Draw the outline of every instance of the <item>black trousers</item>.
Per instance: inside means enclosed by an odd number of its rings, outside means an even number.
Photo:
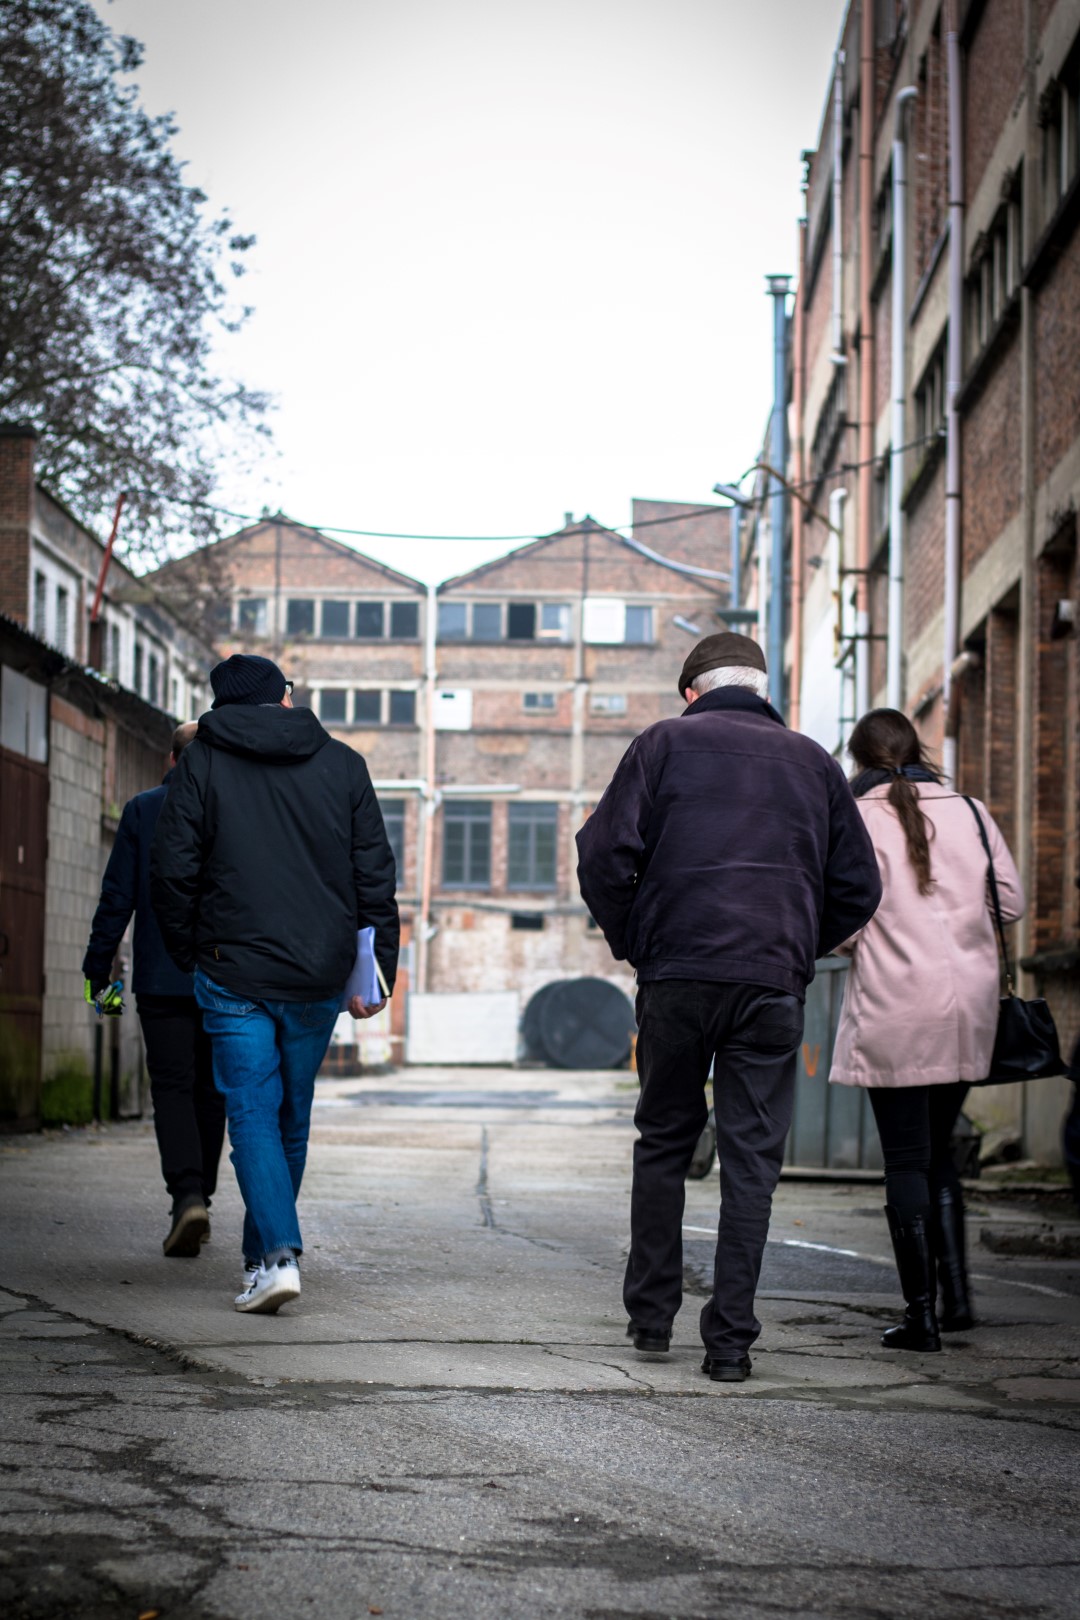
[[[215,1189],[225,1127],[224,1101],[214,1086],[210,1041],[202,1027],[202,1014],[193,998],[138,995],[136,1001],[145,1047],[154,1111],[154,1123],[164,1179],[173,1200],[199,1193],[208,1203]]]
[[[947,1084],[870,1088],[868,1093],[880,1137],[885,1167],[886,1199],[905,1222],[928,1208],[940,1189],[948,1186],[962,1205],[962,1191],[949,1146],[953,1128],[969,1088],[965,1082]]]
[[[624,1302],[631,1320],[645,1329],[668,1330],[682,1301],[682,1228],[687,1170],[707,1115],[704,1089],[714,1056],[714,1106],[720,1167],[721,1199],[712,1298],[700,1314],[701,1337],[710,1356],[735,1357],[745,1352],[762,1331],[754,1313],[754,1301],[776,1184],[792,1115],[797,1053],[803,1030],[803,1003],[796,997],[758,985],[663,979],[642,985],[637,999],[640,1096],[635,1119],[640,1135],[634,1150],[630,1253],[624,1285]]]

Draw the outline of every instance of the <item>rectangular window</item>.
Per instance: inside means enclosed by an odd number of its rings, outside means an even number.
[[[946,408],[946,345],[943,341],[928,365],[916,392],[916,438],[920,440],[929,439],[941,432],[945,428]]]
[[[148,655],[148,667],[147,698],[150,703],[157,706],[160,700],[159,683],[159,671],[160,667],[158,656],[152,652]]]
[[[324,723],[343,724],[347,722],[348,691],[344,689],[323,689],[319,694],[319,717]]]
[[[290,599],[287,604],[286,632],[289,637],[313,636],[315,629],[315,602],[310,599]]]
[[[384,636],[384,604],[380,602],[357,602],[355,613],[355,636],[361,639],[378,639]]]
[[[33,585],[33,602],[32,627],[34,634],[44,639],[46,638],[47,584],[45,573],[35,570]]]
[[[121,638],[119,626],[114,624],[110,627],[109,646],[109,672],[115,680],[119,680],[121,657]],[[155,701],[152,695],[150,701]]]
[[[653,611],[651,606],[635,606],[627,605],[626,612],[625,642],[636,644],[650,644],[653,640]]]
[[[381,724],[382,712],[382,693],[377,690],[361,689],[354,692],[354,716],[356,724],[375,725]]]
[[[508,887],[519,889],[553,889],[556,885],[558,807],[554,804],[514,804],[509,807],[508,852]]]
[[[532,603],[524,603],[510,602],[507,608],[507,629],[506,634],[508,640],[534,640],[536,636],[536,605]]]
[[[390,634],[392,638],[413,640],[417,638],[419,633],[419,603],[412,601],[393,601],[390,605]]]
[[[326,639],[343,639],[349,636],[350,604],[346,601],[327,600],[322,603],[322,637]]]
[[[464,602],[439,602],[438,607],[437,632],[439,640],[465,640],[467,632],[467,608]]]
[[[540,616],[539,637],[543,639],[564,642],[569,640],[570,626],[570,604],[560,603],[542,603],[540,607]]]
[[[404,878],[405,829],[405,801],[401,799],[381,799],[379,802],[387,837],[393,853],[397,870],[397,879],[399,886]]]
[[[523,697],[523,710],[528,713],[550,713],[556,709],[556,694],[551,692],[524,692]]]
[[[68,653],[70,644],[69,625],[69,592],[64,586],[57,586],[56,593],[56,610],[55,645],[61,652]]]
[[[170,684],[170,713],[174,716],[179,716],[180,710],[180,691],[178,679],[173,677]]]
[[[391,690],[389,694],[389,724],[394,725],[411,726],[415,724],[416,706],[416,693],[412,691]]]
[[[591,713],[599,715],[625,715],[627,711],[627,700],[625,694],[613,693],[602,693],[594,692],[591,697],[590,704]]]
[[[443,868],[442,879],[444,887],[489,888],[491,879],[491,803],[477,801],[449,800],[444,803],[443,842]]]
[[[472,639],[480,641],[496,641],[501,638],[502,628],[502,610],[500,604],[484,603],[477,603],[472,606]]]
[[[133,678],[133,689],[138,695],[143,695],[144,683],[144,653],[142,645],[136,640],[134,651]]]
[[[238,628],[240,632],[264,637],[267,633],[267,602],[265,598],[252,598],[242,598],[238,605]]]

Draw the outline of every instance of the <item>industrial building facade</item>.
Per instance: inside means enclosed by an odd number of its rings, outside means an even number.
[[[295,683],[294,701],[311,705],[329,731],[365,755],[398,860],[404,942],[402,989],[430,993],[517,993],[522,1009],[533,991],[557,978],[599,975],[632,990],[630,971],[615,963],[577,894],[574,836],[633,737],[655,720],[681,711],[677,675],[693,639],[719,627],[715,612],[729,603],[729,513],[721,508],[638,501],[630,539],[585,519],[436,587],[428,587],[283,516],[265,520],[152,576],[157,591],[212,592],[221,655],[244,649],[272,655]],[[406,997],[395,996],[393,1034],[404,1043]]]
[[[970,0],[965,4],[863,0],[845,14],[816,152],[807,154],[806,219],[801,223],[799,280],[789,332],[789,564],[787,705],[789,718],[836,752],[865,708],[888,703],[907,711],[962,789],[984,798],[1016,853],[1029,898],[1028,914],[1014,932],[1028,990],[1047,994],[1067,1046],[1080,1031],[1080,865],[1080,692],[1078,688],[1076,515],[1080,474],[1080,2],[1070,0]],[[1049,1081],[980,1098],[987,1123],[1016,1120],[1034,1157],[1057,1158],[1066,1083]],[[760,513],[748,529],[747,564],[752,572]]]

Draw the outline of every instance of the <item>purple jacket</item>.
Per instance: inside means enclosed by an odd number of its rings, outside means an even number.
[[[882,887],[874,849],[842,769],[815,741],[786,729],[776,710],[748,690],[728,687],[704,694],[679,717],[654,724],[632,742],[595,811],[577,836],[581,893],[616,958],[631,962],[640,981],[675,978],[765,985],[803,998],[816,962],[864,926],[879,905]]]

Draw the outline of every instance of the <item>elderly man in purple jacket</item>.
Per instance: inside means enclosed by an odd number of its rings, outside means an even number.
[[[873,848],[840,765],[812,740],[788,730],[769,701],[765,659],[756,641],[724,632],[704,639],[689,654],[678,682],[687,707],[680,717],[656,723],[634,740],[578,839],[580,891],[616,958],[630,962],[637,975],[639,1097],[631,1209],[631,1245],[623,1292],[635,1347],[647,1353],[666,1353],[682,1295],[682,1227],[685,1174],[708,1114],[703,1091],[712,1063],[722,1198],[712,1294],[700,1317],[705,1372],[716,1382],[740,1382],[751,1373],[749,1348],[761,1332],[753,1304],[792,1108],[805,993],[816,962],[868,922],[881,898],[881,882]]]

